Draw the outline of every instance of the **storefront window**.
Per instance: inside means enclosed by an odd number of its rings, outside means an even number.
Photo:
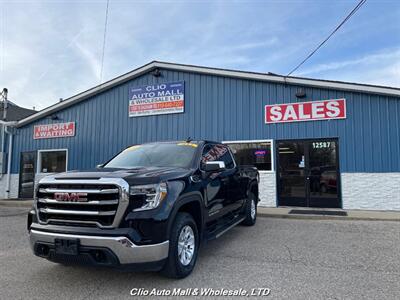
[[[233,153],[235,157],[236,163],[241,166],[245,165],[257,167],[258,170],[263,171],[272,171],[272,159],[271,151],[272,145],[271,141],[251,142],[241,142],[227,142]]]
[[[39,152],[39,172],[44,173],[57,173],[66,171],[67,154],[67,150],[58,150],[56,151],[43,151]]]

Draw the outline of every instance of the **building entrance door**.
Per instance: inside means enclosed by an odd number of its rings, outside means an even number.
[[[35,150],[30,152],[21,152],[20,163],[19,186],[19,198],[33,198],[35,178],[36,162],[36,154]]]
[[[282,206],[324,207],[327,208],[340,208],[341,204],[339,184],[338,139],[316,139],[314,140],[300,140],[280,141],[276,142],[277,166],[278,204]]]

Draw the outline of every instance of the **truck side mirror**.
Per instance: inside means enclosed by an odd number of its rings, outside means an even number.
[[[219,172],[224,171],[226,167],[225,168],[225,163],[222,161],[207,161],[204,166],[204,171],[209,172]]]

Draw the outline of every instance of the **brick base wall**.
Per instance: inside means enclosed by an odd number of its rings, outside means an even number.
[[[276,174],[275,172],[271,173],[261,172],[260,173],[259,195],[261,201],[259,202],[259,206],[270,207],[276,207],[277,203],[276,202]]]
[[[11,174],[10,185],[10,198],[18,198],[19,178],[19,174]],[[3,175],[0,180],[0,198],[2,199],[6,199],[7,197],[6,189],[7,185],[7,174],[3,174]]]
[[[346,209],[360,209],[383,210],[400,210],[400,173],[341,173],[343,208]]]

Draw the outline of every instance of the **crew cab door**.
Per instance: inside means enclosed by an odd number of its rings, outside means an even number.
[[[238,166],[236,164],[232,153],[230,149],[226,144],[222,146],[227,148],[227,152],[220,159],[225,162],[226,168],[226,175],[228,178],[226,190],[226,200],[227,210],[232,211],[237,210],[241,208],[244,200],[246,197],[246,191],[247,185],[243,181],[244,178],[241,173]]]
[[[226,196],[226,186],[227,180],[225,175],[221,172],[214,172],[212,173],[205,173],[203,180],[203,185],[205,193],[206,219],[206,223],[217,219],[223,215]],[[215,155],[215,151],[214,144],[208,144],[204,146],[202,153],[200,167],[203,171],[205,169],[204,166],[208,161],[218,161],[218,157]]]
[[[208,161],[224,161],[226,170],[219,172],[208,174],[204,182],[206,194],[206,208],[208,212],[207,220],[211,221],[223,216],[235,209],[237,200],[237,196],[233,196],[236,185],[235,183],[238,178],[238,172],[229,149],[226,145],[218,144],[208,144],[203,148],[202,161],[202,165]]]

